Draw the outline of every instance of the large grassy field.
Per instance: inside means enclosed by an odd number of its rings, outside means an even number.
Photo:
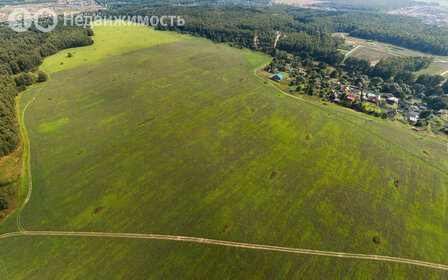
[[[19,105],[29,138],[33,189],[30,201],[23,210],[0,225],[0,232],[16,231],[16,219],[19,215],[22,226],[28,230],[48,230],[147,233],[190,236],[289,247],[393,256],[447,264],[448,244],[447,198],[448,168],[446,144],[437,139],[425,138],[352,113],[288,97],[253,74],[254,70],[271,60],[266,56],[172,33],[164,33],[141,27],[104,27],[95,27],[95,45],[63,52],[45,61],[44,69],[52,75],[49,82],[32,88],[22,94]],[[3,279],[293,279],[442,279],[448,277],[448,272],[402,264],[279,253],[173,241],[139,240],[97,237],[55,237],[19,236],[0,240],[0,274]],[[372,240],[374,236],[381,236],[382,244],[378,247]],[[75,54],[71,59],[65,57],[68,52]]]

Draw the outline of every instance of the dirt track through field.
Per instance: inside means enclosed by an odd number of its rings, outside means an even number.
[[[353,49],[347,53],[346,54],[345,56],[347,57],[348,56],[352,53],[363,46],[359,45],[357,46]]]
[[[182,236],[147,234],[125,233],[86,232],[54,231],[24,231],[22,232],[17,232],[0,235],[0,239],[22,236],[57,236],[80,237],[94,237],[117,238],[145,239],[162,240],[197,243],[248,249],[290,253],[296,254],[311,255],[364,260],[369,260],[391,262],[420,266],[448,271],[448,265],[439,264],[415,260],[394,257],[386,256],[361,254],[327,251],[313,250],[265,245],[246,243],[218,240],[203,238]]]

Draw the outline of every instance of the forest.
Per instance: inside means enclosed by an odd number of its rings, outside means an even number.
[[[154,15],[169,14],[180,15],[186,19],[187,24],[179,28],[171,28],[183,32],[188,32],[220,42],[232,42],[245,47],[250,47],[253,42],[253,36],[257,35],[268,45],[272,44],[275,38],[270,32],[274,30],[288,34],[304,32],[315,37],[313,42],[307,43],[306,49],[312,49],[321,55],[323,50],[314,50],[322,45],[315,43],[322,43],[323,49],[336,43],[327,36],[335,32],[346,32],[351,36],[379,41],[435,55],[448,55],[448,27],[421,24],[419,19],[410,17],[377,12],[351,11],[327,11],[315,9],[305,9],[282,5],[226,5],[206,4],[193,6],[189,5],[165,5],[156,1],[143,2],[137,1],[124,6],[119,5],[107,13],[121,15],[125,14],[136,15]],[[323,51],[324,57],[334,54],[329,50]],[[292,44],[288,44],[289,49]],[[300,51],[302,46],[298,46]]]
[[[38,82],[44,82],[47,78],[46,74],[38,70],[38,66],[42,63],[43,58],[53,54],[63,49],[74,47],[90,45],[94,42],[90,37],[94,33],[89,29],[70,27],[66,27],[59,25],[53,32],[43,33],[34,29],[21,33],[14,32],[10,28],[6,27],[0,28],[0,130],[0,157],[11,153],[17,146],[20,141],[19,136],[19,129],[16,116],[15,107],[15,98],[19,92],[23,90],[28,86]]]
[[[370,11],[388,11],[402,8],[410,6],[414,6],[418,4],[433,5],[437,5],[437,3],[421,2],[410,0],[395,0],[391,1],[385,0],[377,0],[373,1],[363,0],[328,0],[316,4],[313,6],[338,10],[347,10]]]

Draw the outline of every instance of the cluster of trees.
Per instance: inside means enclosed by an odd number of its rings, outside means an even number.
[[[66,27],[60,24],[53,32],[43,33],[35,29],[20,33],[15,32],[7,27],[0,27],[0,157],[11,153],[17,146],[20,140],[18,135],[19,129],[16,118],[15,105],[15,96],[27,86],[39,82],[47,81],[47,75],[36,68],[41,64],[44,57],[51,55],[63,49],[74,47],[90,45],[93,42],[89,35],[93,35],[92,31],[87,29],[75,27]]]
[[[372,68],[367,60],[350,57],[345,60],[343,69],[336,69],[332,76],[336,77],[341,76],[342,80],[349,80],[359,87],[371,89],[378,92],[388,92],[399,98],[404,98],[413,96],[424,100],[432,109],[441,109],[448,108],[448,84],[442,76],[423,74],[417,77],[414,72],[427,68],[432,61],[432,58],[426,57],[391,57],[382,60]],[[342,75],[344,69],[346,74]]]
[[[412,72],[416,72],[426,68],[433,62],[433,58],[429,57],[400,57],[391,57],[380,60],[376,65],[372,67],[369,61],[352,57],[347,58],[344,62],[346,69],[367,75],[374,77],[379,77],[385,80],[394,79],[399,79],[405,82],[411,81],[415,79]]]
[[[386,0],[363,1],[357,0],[328,0],[321,3],[315,4],[315,6],[332,9],[339,10],[346,10],[369,11],[387,11],[406,7],[415,5],[418,3],[413,0],[392,0],[394,1]],[[427,5],[431,3],[425,3]]]

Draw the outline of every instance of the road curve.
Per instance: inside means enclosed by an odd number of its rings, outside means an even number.
[[[405,264],[419,266],[441,270],[448,271],[448,265],[434,263],[416,260],[401,258],[386,256],[337,252],[294,248],[255,244],[218,240],[204,238],[181,236],[149,234],[125,233],[89,232],[55,231],[25,231],[21,232],[16,232],[0,235],[0,239],[22,236],[59,236],[82,237],[97,237],[120,238],[145,239],[179,241],[214,245],[239,248],[281,252],[297,254],[322,256],[353,259],[366,260],[381,261]]]

